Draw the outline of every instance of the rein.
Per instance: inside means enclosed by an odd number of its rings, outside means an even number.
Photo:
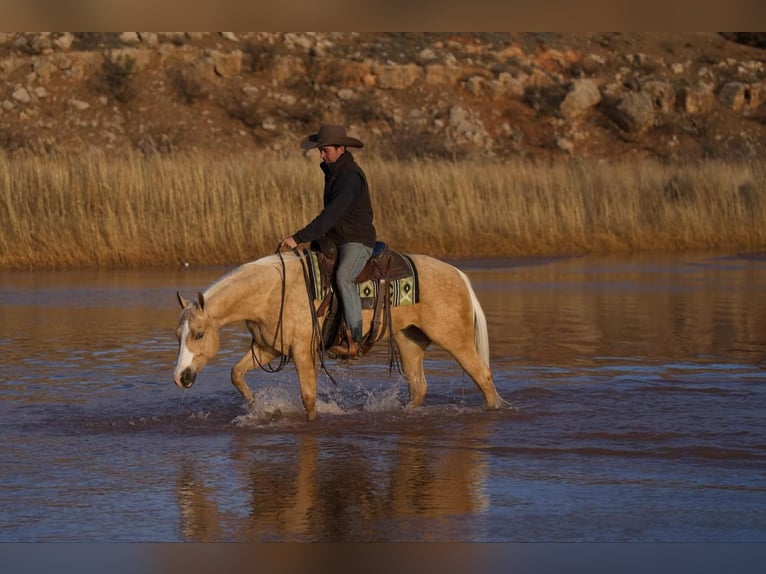
[[[312,319],[312,341],[317,347],[319,362],[323,370],[333,384],[337,386],[337,383],[328,370],[324,361],[324,347],[322,343],[318,319],[318,314],[313,301],[313,295],[311,289],[311,283],[306,258],[301,255],[296,247],[293,250],[300,259],[306,288],[308,297],[308,301]]]
[[[279,363],[275,368],[270,363],[264,364],[259,361],[255,352],[255,337],[251,342],[251,352],[254,361],[264,372],[273,373],[281,371],[289,361],[290,357],[284,351],[283,326],[284,306],[286,290],[286,268],[284,258],[278,246],[276,252],[279,256],[282,268],[282,278],[280,308],[278,323],[275,332],[272,347],[276,348],[277,339],[279,335],[281,353]],[[313,297],[311,292],[309,274],[305,259],[296,248],[291,249],[300,260],[308,295],[308,299],[312,320],[312,342],[317,343],[319,361],[323,370],[334,385],[338,384],[329,372],[324,361],[324,351],[321,341],[317,312],[313,304]]]
[[[279,317],[272,344],[272,348],[276,348],[277,338],[279,335],[281,352],[278,365],[275,367],[270,363],[264,364],[259,361],[255,352],[255,336],[251,342],[251,352],[254,362],[264,371],[270,373],[276,373],[280,371],[289,363],[290,357],[284,352],[283,323],[284,306],[286,290],[286,268],[284,259],[278,246],[276,252],[279,256],[282,268],[282,278],[281,293]]]

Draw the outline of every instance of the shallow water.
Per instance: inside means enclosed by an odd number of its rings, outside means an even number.
[[[249,413],[228,380],[229,370],[250,342],[240,325],[224,328],[220,355],[200,374],[193,389],[181,391],[171,381],[177,349],[173,333],[179,313],[174,294],[200,291],[228,269],[0,273],[0,430],[0,541],[478,541],[517,542],[570,541],[607,542],[625,541],[766,542],[766,353],[766,257],[703,255],[462,261],[456,263],[470,275],[489,322],[493,372],[499,392],[517,408],[493,412],[484,410],[480,394],[451,358],[438,348],[427,353],[428,394],[423,409],[406,409],[407,387],[396,373],[390,375],[384,344],[355,364],[327,363],[339,386],[321,376],[318,421],[305,423],[292,365],[274,375],[255,370],[247,376],[259,406]]]

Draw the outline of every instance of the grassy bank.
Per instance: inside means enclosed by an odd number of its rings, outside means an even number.
[[[651,162],[624,164],[570,162],[552,165],[524,163],[385,163],[360,152],[356,154],[371,183],[379,236],[396,249],[445,257],[530,255],[651,250],[672,251],[699,249],[760,250],[766,248],[766,164],[711,163],[688,165],[668,165]],[[47,268],[164,265],[218,263],[233,264],[273,252],[279,240],[308,222],[321,208],[321,178],[316,157],[273,161],[245,155],[214,158],[204,155],[146,158],[137,154],[115,158],[97,154],[57,157],[0,157],[0,268]]]

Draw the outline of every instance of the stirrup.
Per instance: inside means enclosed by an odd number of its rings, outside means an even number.
[[[326,350],[328,353],[336,358],[347,359],[358,359],[362,354],[361,346],[352,340],[349,345],[344,344],[342,343],[334,345]]]

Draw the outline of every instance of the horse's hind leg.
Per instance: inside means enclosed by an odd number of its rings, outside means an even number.
[[[487,405],[490,408],[500,408],[503,402],[496,389],[491,371],[483,362],[476,350],[471,342],[470,346],[452,346],[446,349],[458,362],[463,369],[472,379],[483,395]]]
[[[497,391],[490,369],[478,360],[479,364],[477,368],[473,370],[465,369],[469,374],[482,393],[485,399],[487,407],[495,409],[499,409],[502,405],[503,401]]]
[[[423,359],[425,350],[431,341],[418,329],[411,327],[393,334],[393,339],[399,351],[403,370],[409,389],[409,406],[417,407],[422,405],[427,391],[427,384],[423,367]]]
[[[457,336],[456,330],[450,333],[437,333],[433,338],[434,342],[452,355],[462,368],[472,379],[483,395],[488,408],[501,408],[503,401],[496,389],[491,370],[484,363],[476,349],[472,331],[465,329],[465,336]]]

